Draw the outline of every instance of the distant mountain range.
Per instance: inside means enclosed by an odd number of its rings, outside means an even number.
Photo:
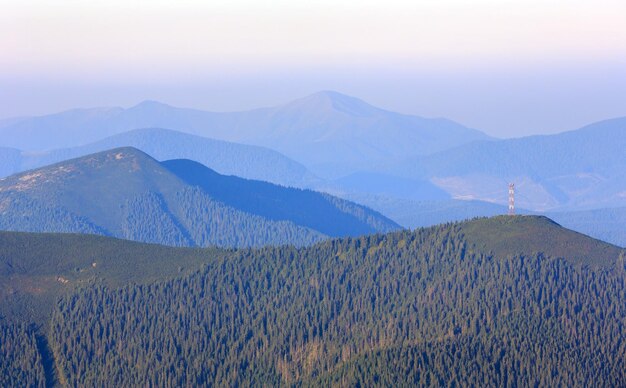
[[[220,113],[178,108],[152,101],[147,101],[128,109],[112,108],[78,109],[51,115],[11,120],[0,125],[0,146],[30,150],[46,150],[83,145],[134,129],[155,127],[172,129],[216,139],[270,147],[302,163],[313,171],[327,177],[337,177],[366,168],[371,168],[380,163],[443,150],[477,140],[489,139],[485,134],[445,119],[430,119],[396,113],[374,107],[356,98],[329,91],[317,93],[281,106],[241,112]]]
[[[78,109],[49,116],[0,119],[0,386],[449,386],[623,386],[626,379],[626,248],[626,202],[626,118],[607,120],[561,134],[498,140],[449,120],[430,119],[390,112],[335,92],[322,92],[276,107],[227,114],[177,108],[149,100],[131,108]],[[517,216],[505,216],[508,182],[516,183]]]
[[[222,174],[266,181],[287,186],[310,187],[320,180],[299,163],[273,150],[266,148],[210,139],[171,130],[155,128],[143,128],[121,133],[87,145],[46,151],[25,151],[9,148],[0,148],[0,177],[62,161],[118,147],[130,146],[141,150],[160,160],[185,158],[197,161]]]
[[[499,214],[505,211],[508,182],[516,183],[516,204],[523,211],[550,214],[570,227],[617,244],[623,243],[626,219],[614,220],[615,208],[626,208],[626,117],[595,123],[580,129],[553,135],[497,140],[447,120],[422,118],[394,113],[374,107],[358,99],[333,92],[320,92],[278,107],[231,113],[219,113],[177,108],[149,100],[131,108],[102,108],[70,111],[47,116],[0,121],[0,145],[23,148],[0,148],[0,176],[120,146],[134,146],[161,160],[184,158],[197,161],[221,173],[288,186],[313,189],[366,204],[406,227],[425,226],[447,221]],[[61,146],[60,150],[44,151],[35,150]],[[86,145],[67,148],[70,143]]]
[[[305,190],[287,188],[267,183],[220,175],[196,162],[181,160],[160,163],[137,149],[125,147],[94,154],[14,175],[0,180],[0,230],[91,233],[176,246],[207,246],[212,245],[237,247],[285,244],[306,245],[328,237],[353,236],[397,229],[398,225],[379,214],[356,204],[327,195]]]
[[[425,179],[406,178],[383,173],[363,171],[351,174],[329,182],[319,183],[317,185],[341,196],[349,197],[354,196],[378,196],[390,198],[405,199],[420,201],[440,200],[451,199],[450,194],[429,181]]]
[[[427,180],[457,199],[471,199],[503,204],[507,201],[507,183],[514,182],[517,189],[516,202],[521,207],[534,210],[577,210],[608,207],[621,207],[626,205],[626,117],[595,123],[577,130],[554,135],[536,136],[505,140],[476,142],[430,155],[413,158],[386,168],[388,173],[411,179]]]
[[[416,157],[380,167],[374,171],[365,171],[335,180],[327,189],[331,193],[369,206],[406,227],[420,227],[480,216],[490,216],[506,213],[508,182],[516,183],[516,205],[520,214],[545,214],[567,227],[620,246],[626,245],[626,155],[626,118],[617,118],[592,124],[577,130],[546,136],[533,136],[516,139],[479,141],[429,155]]]

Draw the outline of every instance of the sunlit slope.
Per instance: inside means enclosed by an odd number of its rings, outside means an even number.
[[[189,175],[179,176],[164,165],[137,149],[126,147],[97,153],[0,179],[0,229],[39,232],[74,232],[99,234],[139,241],[178,246],[206,246],[213,245],[234,247],[282,244],[307,245],[330,236],[356,235],[387,231],[399,228],[396,224],[379,214],[361,206],[311,191],[293,189],[220,175],[197,163],[189,161],[183,162],[195,167],[195,173],[213,177],[209,186],[187,181]],[[241,192],[280,204],[288,199],[299,205],[279,214],[266,214],[236,201],[237,191],[217,198],[210,193],[235,180]]]
[[[483,252],[489,252],[498,257],[505,256],[541,253],[547,257],[558,258],[564,258],[574,263],[604,267],[613,265],[623,248],[618,247],[565,228],[546,217],[540,216],[497,216],[497,217],[477,219],[461,224],[461,228],[467,239],[477,249]]]

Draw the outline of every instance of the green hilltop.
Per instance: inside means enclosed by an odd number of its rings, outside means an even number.
[[[565,228],[545,216],[508,216],[504,215],[488,218],[481,218],[462,223],[461,228],[466,236],[475,248],[486,253],[491,253],[497,257],[535,253],[540,253],[546,256],[556,258],[564,258],[574,263],[596,266],[610,266],[615,263],[615,259],[623,249],[618,247]]]

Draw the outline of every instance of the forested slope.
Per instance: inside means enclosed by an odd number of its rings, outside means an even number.
[[[150,281],[118,287],[96,281],[67,293],[54,305],[48,338],[61,380],[71,385],[269,385],[399,385],[410,384],[443,385],[623,386],[626,382],[626,267],[624,250],[567,230],[542,217],[502,217],[387,234],[327,241],[308,248],[280,247],[214,252],[196,263],[198,270],[154,282]],[[580,254],[572,260],[566,256],[573,252]],[[179,250],[170,250],[174,261]]]
[[[244,247],[289,244],[300,246],[309,245],[329,237],[355,236],[398,229],[398,225],[378,213],[359,205],[308,190],[293,189],[266,183],[221,175],[196,162],[185,160],[160,163],[141,151],[130,147],[123,147],[86,156],[0,179],[0,230],[43,232],[68,232],[97,234],[174,246],[205,246]]]
[[[303,226],[330,236],[361,235],[376,231],[387,232],[400,228],[396,224],[375,211],[340,198],[310,190],[283,187],[266,182],[244,179],[234,176],[223,176],[197,162],[185,159],[164,161],[162,165],[191,186],[198,187],[218,201],[234,208],[275,221],[288,220],[297,225]]]
[[[0,386],[7,387],[45,387],[46,378],[40,353],[38,348],[35,331],[23,324],[14,324],[6,322],[0,317]]]
[[[39,233],[5,232],[0,231],[0,321],[4,319],[14,322],[26,322],[45,327],[53,305],[59,295],[83,287],[88,287],[98,284],[110,287],[121,287],[130,283],[139,283],[154,282],[195,272],[202,264],[219,256],[228,256],[232,251],[213,248],[176,248],[152,244],[140,243],[94,235]]]

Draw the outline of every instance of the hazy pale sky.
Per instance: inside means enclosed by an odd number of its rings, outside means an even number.
[[[129,106],[146,99],[211,110],[236,110],[277,104],[327,88],[356,96],[384,108],[417,115],[447,117],[501,137],[568,130],[599,119],[626,115],[626,1],[611,0],[499,0],[273,1],[232,0],[228,1],[68,1],[0,0],[0,117],[49,113],[69,108],[107,105]]]

